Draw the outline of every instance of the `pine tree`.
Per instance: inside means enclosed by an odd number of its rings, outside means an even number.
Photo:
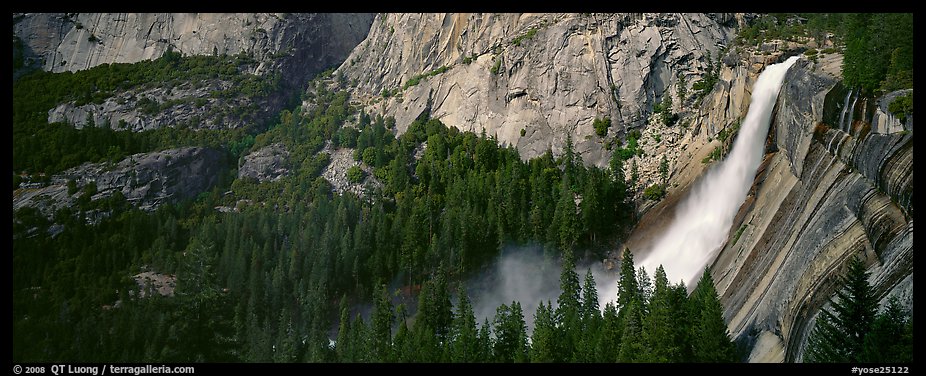
[[[637,280],[637,285],[639,289],[639,295],[640,308],[644,315],[648,313],[650,300],[653,293],[653,287],[652,282],[644,266],[640,266],[636,272]]]
[[[391,359],[392,343],[391,329],[395,318],[391,301],[385,285],[383,284],[379,290],[376,300],[373,314],[371,319],[372,323],[370,338],[371,348],[374,362],[385,362]]]
[[[860,360],[866,363],[884,363],[913,362],[912,319],[902,307],[894,295],[883,312],[877,315],[870,332],[866,335]]]
[[[398,362],[409,362],[413,359],[410,359],[409,354],[412,354],[418,351],[418,349],[413,342],[410,331],[407,325],[407,310],[404,304],[399,304],[396,310],[399,325],[393,340],[393,361]]]
[[[164,352],[167,358],[173,361],[234,361],[237,357],[237,344],[232,323],[224,307],[229,306],[228,297],[219,287],[213,266],[215,262],[214,244],[207,231],[204,231],[190,242],[178,276],[176,292],[179,308],[176,312],[175,324],[171,328],[167,346]]]
[[[340,362],[352,362],[352,357],[349,337],[351,331],[349,309],[346,295],[341,297],[340,310],[340,320],[337,340],[336,345],[336,352]]]
[[[618,318],[617,308],[613,303],[609,302],[605,306],[602,316],[602,323],[600,332],[598,336],[598,340],[596,352],[597,356],[596,360],[600,363],[605,363],[616,362],[618,359],[621,341],[621,324]]]
[[[462,285],[458,289],[458,294],[460,301],[458,307],[458,311],[454,318],[452,329],[452,337],[451,362],[460,363],[468,363],[478,361],[478,334],[472,305]]]
[[[494,344],[491,332],[491,325],[486,317],[480,327],[477,339],[477,354],[476,361],[479,362],[484,363],[493,361],[494,354],[493,353]]]
[[[861,359],[866,334],[871,331],[877,312],[877,301],[872,288],[868,282],[869,273],[860,259],[855,257],[848,263],[848,274],[839,280],[843,288],[836,293],[836,297],[832,302],[832,310],[822,309],[818,318],[816,324],[808,340],[807,357],[808,362],[857,362]]]
[[[661,184],[665,187],[667,183],[668,177],[668,163],[667,158],[665,154],[663,154],[660,161],[659,170],[661,180]]]
[[[678,362],[692,362],[694,346],[692,337],[693,333],[692,325],[694,319],[688,298],[688,292],[684,282],[680,281],[679,283],[672,286],[669,293],[670,315],[673,319],[673,323],[670,328],[672,333],[673,342],[678,352],[677,359]]]
[[[621,339],[620,351],[618,357],[618,361],[623,363],[640,362],[647,361],[646,356],[647,350],[643,342],[642,333],[642,326],[643,314],[640,308],[640,304],[638,300],[632,300],[630,304],[621,311],[626,311],[623,316],[623,331]]]
[[[412,329],[414,340],[421,349],[415,355],[420,362],[436,362],[445,361],[444,357],[449,355],[449,349],[445,348],[449,344],[448,337],[453,321],[452,307],[448,290],[448,285],[445,269],[441,266],[435,276],[423,285],[419,299],[418,311],[415,323]]]
[[[563,254],[563,263],[560,278],[561,293],[557,300],[558,305],[555,312],[555,321],[558,333],[554,342],[557,348],[555,361],[567,361],[571,359],[576,347],[577,338],[580,333],[580,288],[578,276],[574,269],[575,265],[572,250],[567,248]]]
[[[706,268],[691,298],[692,312],[696,320],[693,326],[694,361],[714,363],[725,362],[734,362],[738,360],[733,343],[730,338],[726,325],[723,319],[723,308],[719,300],[710,271]]]
[[[348,347],[350,350],[347,362],[369,362],[373,361],[370,350],[371,349],[370,342],[369,329],[359,312],[355,317],[350,326],[351,330],[348,340]]]
[[[671,331],[676,320],[672,311],[671,293],[664,268],[660,265],[656,270],[654,276],[654,291],[649,306],[649,312],[643,322],[643,333],[644,341],[648,350],[647,360],[653,362],[679,362],[677,343]]]
[[[526,330],[526,325],[524,321],[521,306],[519,302],[513,301],[510,306],[503,304],[496,310],[495,323],[496,340],[494,346],[495,361],[500,362],[513,363],[522,363],[529,360],[527,352],[528,348]]]
[[[641,301],[640,291],[634,265],[633,256],[628,247],[625,249],[622,255],[620,270],[620,276],[618,288],[618,297],[617,301],[618,315],[619,322],[623,323],[624,319],[624,308],[629,307],[633,301]]]
[[[534,324],[534,330],[531,339],[530,361],[536,363],[547,363],[557,361],[559,353],[557,347],[557,330],[550,305],[541,302],[536,310]]]
[[[581,329],[573,362],[579,362],[588,363],[597,361],[597,356],[596,352],[600,334],[602,318],[599,306],[598,297],[595,281],[590,269],[587,269],[582,291],[583,297],[581,307]]]

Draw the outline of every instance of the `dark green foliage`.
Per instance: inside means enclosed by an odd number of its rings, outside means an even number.
[[[444,73],[451,68],[446,66],[442,66],[431,71],[417,75],[413,77],[403,84],[401,88],[402,91],[410,87],[415,86],[423,79],[431,77]]]
[[[676,85],[677,94],[680,100],[680,104],[684,106],[685,99],[687,95],[688,87],[686,76],[682,73],[678,78]]]
[[[624,177],[584,165],[572,150],[555,159],[551,153],[524,162],[513,148],[499,146],[493,138],[462,132],[425,117],[414,122],[400,138],[393,137],[394,119],[360,115],[356,133],[340,126],[355,113],[346,93],[330,92],[317,84],[311,95],[311,110],[282,111],[278,124],[262,134],[169,131],[128,135],[155,140],[140,149],[173,143],[214,144],[236,156],[279,141],[290,151],[290,175],[277,181],[260,183],[248,178],[222,184],[190,202],[162,206],[152,214],[133,209],[118,193],[110,199],[91,201],[96,184],[73,185],[80,205],[60,212],[53,221],[65,227],[54,239],[47,233],[52,223],[32,208],[14,212],[14,359],[25,361],[244,361],[255,362],[352,361],[490,361],[494,359],[528,361],[527,335],[520,304],[514,301],[496,320],[495,342],[488,321],[477,331],[471,306],[464,298],[454,311],[449,286],[493,260],[503,244],[541,243],[550,255],[567,249],[604,250],[629,226]],[[600,339],[593,328],[606,326],[597,313],[597,298],[589,275],[582,295],[572,265],[563,277],[570,287],[558,314],[548,305],[557,338],[570,337],[569,353],[556,353],[562,361],[598,360]],[[359,157],[373,169],[373,177],[385,184],[367,200],[350,194],[336,195],[320,173],[330,159],[321,149],[336,138],[339,145],[355,145]],[[130,277],[146,269],[178,276],[177,296],[130,297],[136,283]],[[413,328],[409,330],[404,309],[392,310],[393,295],[379,281],[398,281],[410,291],[422,285]],[[365,302],[374,308],[367,321],[351,311],[351,302]],[[110,214],[97,225],[88,225],[83,216],[97,209]],[[239,213],[217,213],[214,207],[238,205]],[[419,161],[412,156],[423,141],[429,144]],[[339,329],[335,347],[328,347],[331,328]],[[183,64],[188,58],[171,57],[173,64]],[[103,309],[119,300],[121,308]],[[30,182],[47,175],[32,174]]]
[[[606,136],[611,125],[611,120],[609,116],[604,118],[596,118],[593,123],[593,126],[597,135],[600,137],[604,137]]]
[[[499,72],[501,68],[502,61],[501,57],[495,57],[494,59],[494,63],[490,69],[490,73],[493,75],[497,75]]]
[[[889,105],[888,108],[889,111],[897,116],[902,123],[906,123],[907,116],[913,115],[913,91],[905,95],[896,97]]]
[[[672,110],[673,101],[671,95],[667,92],[665,92],[662,97],[662,101],[660,103],[654,104],[653,108],[653,112],[657,114],[671,114]]]
[[[897,304],[891,304],[881,316],[877,314],[878,303],[873,289],[868,282],[869,273],[859,257],[855,257],[849,262],[847,275],[839,279],[841,288],[832,301],[832,309],[822,309],[808,340],[805,360],[809,362],[856,362],[889,359],[912,359],[909,355],[912,348],[912,335],[909,342],[905,342],[903,331],[906,324]],[[877,348],[879,346],[892,341],[897,347]],[[912,322],[909,329],[912,334]]]
[[[628,248],[625,248],[621,256],[620,273],[620,277],[618,283],[618,293],[617,297],[618,319],[619,325],[623,326],[626,321],[625,317],[630,310],[629,307],[636,301],[639,309],[639,304],[642,299],[638,282],[632,254]]]
[[[913,87],[913,15],[909,13],[813,13],[799,15],[807,20],[806,25],[799,22],[789,22],[790,14],[777,14],[761,16],[754,21],[748,27],[741,29],[737,39],[739,43],[752,46],[773,39],[795,40],[802,36],[809,36],[822,43],[825,33],[832,32],[835,36],[835,41],[844,51],[843,69],[842,76],[849,87],[861,87],[870,94],[877,90],[888,91]],[[813,57],[815,50],[810,49],[804,53]],[[830,49],[822,51],[828,54],[837,51]]]
[[[710,92],[711,92],[718,81],[721,65],[719,61],[720,57],[716,63],[712,60],[709,51],[706,57],[708,65],[707,70],[702,78],[692,84],[692,91],[697,101],[704,97]]]
[[[362,169],[358,166],[352,166],[346,171],[347,178],[349,182],[355,184],[361,182],[364,176]]]
[[[648,187],[644,190],[644,197],[650,200],[657,201],[665,196],[665,189],[664,185],[656,183]]]
[[[646,362],[647,350],[643,341],[642,328],[643,313],[641,309],[641,303],[637,300],[632,300],[626,308],[622,308],[620,316],[622,316],[622,334],[619,353],[616,361],[625,363]]]
[[[529,39],[536,35],[538,29],[534,28],[530,28],[525,34],[520,35],[517,37],[513,39],[511,43],[516,46],[520,46],[522,41],[528,40]]]
[[[498,362],[513,363],[521,363],[529,361],[526,328],[520,303],[515,301],[508,305],[502,304],[497,310],[494,323],[496,338],[493,348],[494,350],[494,361]]]
[[[381,285],[376,300],[371,322],[371,330],[369,340],[370,346],[372,351],[371,355],[374,362],[385,362],[390,360],[392,356],[392,337],[391,330],[395,318],[391,301],[385,285]]]
[[[174,127],[135,133],[128,131],[114,131],[108,127],[91,125],[79,130],[67,125],[47,123],[48,111],[58,104],[71,101],[78,106],[91,102],[102,103],[107,98],[126,91],[163,85],[168,82],[183,81],[197,83],[216,78],[233,82],[232,88],[220,95],[231,97],[242,95],[254,97],[266,96],[279,87],[279,77],[262,77],[238,73],[238,66],[249,64],[244,57],[220,57],[204,56],[180,57],[178,53],[169,52],[159,59],[131,64],[104,64],[84,71],[56,73],[37,71],[20,78],[13,85],[13,161],[14,171],[55,173],[85,162],[117,161],[130,154],[183,146],[203,146],[224,147],[230,142],[242,139],[251,129],[193,131]],[[152,114],[177,104],[173,102],[160,104],[144,96],[137,101],[141,112]]]
[[[428,362],[445,362],[449,356],[450,348],[449,343],[451,338],[454,320],[447,277],[446,269],[440,266],[432,279],[424,283],[419,297],[418,310],[415,323],[412,329],[414,339],[421,348],[413,359],[417,361]]]
[[[534,363],[546,363],[555,362],[560,359],[562,354],[559,351],[559,342],[555,319],[550,304],[546,304],[542,301],[536,310],[534,324],[534,328],[531,340],[530,361]]]
[[[693,361],[714,363],[723,362],[735,362],[739,360],[722,316],[723,310],[709,270],[706,268],[690,300],[691,308],[694,321],[692,325],[692,341],[694,345]]]
[[[602,322],[602,318],[599,306],[597,289],[590,269],[588,268],[582,290],[582,301],[581,305],[579,333],[574,354],[571,361],[575,362],[586,363],[597,362],[598,359],[597,350]]]
[[[628,133],[626,141],[626,146],[615,149],[614,153],[620,156],[621,160],[625,161],[631,158],[635,155],[642,155],[642,148],[638,147],[638,141],[642,136],[639,130],[634,130]]]
[[[843,71],[843,78],[848,86],[861,88],[870,93],[876,90],[891,90],[912,87],[913,53],[913,15],[909,13],[897,13],[891,14],[880,13],[876,14],[845,14],[841,31],[845,44]]]
[[[722,157],[723,145],[718,145],[705,157],[700,162],[705,164],[716,160],[720,160]]]
[[[665,154],[663,154],[660,161],[659,170],[661,181],[663,186],[667,185],[668,179],[668,163],[667,158]]]
[[[555,343],[557,348],[555,361],[570,361],[577,349],[577,344],[582,333],[581,328],[582,309],[580,298],[580,283],[575,268],[574,256],[571,250],[567,249],[563,254],[563,263],[560,278],[561,293],[557,300],[557,307],[555,311],[555,319],[558,324]]]
[[[186,249],[179,273],[176,291],[178,308],[176,317],[168,332],[167,343],[163,351],[164,359],[169,361],[196,362],[214,362],[231,361],[237,359],[237,346],[230,315],[223,307],[229,305],[228,297],[219,286],[217,276],[214,269],[215,245],[211,241],[194,238]]]
[[[909,312],[902,308],[896,297],[892,297],[883,312],[877,315],[870,331],[865,337],[863,349],[858,361],[866,363],[884,363],[913,362],[913,320]]]
[[[461,284],[457,294],[460,300],[458,306],[458,310],[454,317],[451,335],[452,341],[451,348],[450,361],[457,363],[469,363],[486,359],[480,357],[480,351],[478,339],[478,333],[472,306],[469,298]]]

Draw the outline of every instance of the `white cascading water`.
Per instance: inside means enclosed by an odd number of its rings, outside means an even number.
[[[853,90],[850,89],[847,93],[840,116],[840,119],[838,125],[840,129],[844,131],[845,129],[844,125],[847,113],[849,112],[850,106],[849,108],[850,101],[853,95]]]
[[[702,178],[678,207],[673,221],[662,235],[658,236],[643,259],[637,264],[644,266],[650,274],[660,265],[664,266],[670,284],[683,280],[690,289],[694,286],[707,264],[712,261],[726,240],[735,216],[746,197],[764,153],[764,146],[777,97],[788,69],[799,59],[796,55],[781,63],[770,65],[761,73],[753,88],[750,106],[729,155]]]

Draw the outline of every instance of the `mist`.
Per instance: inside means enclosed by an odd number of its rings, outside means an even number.
[[[521,304],[529,336],[534,328],[534,315],[540,303],[549,301],[555,307],[561,290],[559,284],[562,263],[559,255],[552,259],[544,256],[541,246],[521,246],[519,247],[506,247],[494,262],[482,272],[466,281],[467,291],[473,302],[474,314],[480,326],[487,317],[491,324],[500,305],[517,301]],[[583,262],[577,260],[576,271],[579,277],[580,286],[584,285],[585,273],[590,269],[595,280],[600,302],[612,294],[616,297],[617,277],[614,272],[606,271],[601,262]]]

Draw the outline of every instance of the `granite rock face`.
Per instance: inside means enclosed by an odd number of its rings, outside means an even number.
[[[838,276],[844,274],[848,260],[855,256],[861,257],[869,267],[870,281],[884,303],[889,295],[912,297],[913,247],[912,133],[879,134],[871,132],[870,118],[854,117],[849,133],[827,125],[824,120],[834,116],[826,113],[824,103],[838,83],[835,77],[811,69],[811,63],[801,60],[789,71],[780,95],[770,134],[771,150],[766,156],[750,195],[741,208],[729,239],[712,266],[731,335],[751,349],[750,361],[776,362],[801,360],[815,317],[836,291]],[[734,243],[732,233],[743,227],[742,236]],[[903,302],[912,310],[912,298]]]
[[[289,152],[282,143],[276,143],[257,150],[245,156],[244,161],[238,170],[238,178],[243,178],[247,177],[255,179],[259,182],[270,181],[276,181],[288,174]]]
[[[368,36],[337,70],[351,82],[353,95],[372,112],[395,116],[400,132],[431,103],[432,115],[450,126],[497,136],[501,143],[517,146],[523,158],[538,156],[546,151],[561,152],[568,133],[586,163],[604,166],[610,154],[604,147],[605,141],[594,133],[592,123],[597,118],[612,118],[611,136],[645,124],[654,105],[666,94],[676,96],[674,86],[680,76],[684,76],[689,86],[706,74],[708,52],[718,60],[720,47],[731,41],[737,22],[733,15],[669,14],[386,14],[375,18]]]
[[[14,34],[22,39],[29,54],[42,61],[42,69],[55,72],[77,71],[108,63],[129,63],[159,58],[169,47],[186,55],[201,55],[250,53],[259,61],[267,63],[256,67],[256,74],[269,70],[280,55],[288,56],[280,64],[318,69],[341,62],[356,44],[366,36],[373,14],[325,14],[219,13],[38,13],[14,15]]]
[[[168,126],[185,126],[210,129],[233,128],[265,120],[281,110],[293,94],[303,89],[305,84],[321,71],[338,65],[368,33],[373,14],[281,14],[259,13],[222,14],[214,13],[41,13],[37,14],[13,14],[13,32],[22,42],[24,56],[46,71],[61,72],[82,70],[103,64],[130,63],[159,58],[170,48],[185,56],[198,55],[245,54],[253,58],[256,63],[248,65],[243,73],[259,75],[280,75],[280,90],[260,98],[212,98],[210,92],[227,89],[233,83],[216,80],[199,83],[183,83],[169,89],[159,87],[118,94],[102,103],[76,106],[72,103],[61,103],[49,112],[49,122],[66,122],[82,128],[87,122],[88,115],[98,124],[110,123],[114,128],[139,131]],[[172,101],[177,104],[154,114],[144,114],[135,109],[137,100],[143,97],[162,103]],[[254,108],[248,116],[236,116],[241,108]]]
[[[154,210],[162,203],[171,203],[193,198],[217,184],[221,174],[227,169],[224,154],[218,150],[196,147],[189,147],[149,153],[135,154],[113,165],[105,163],[87,163],[65,171],[51,178],[51,185],[35,188],[21,188],[13,192],[13,210],[26,206],[36,207],[47,217],[51,218],[57,209],[73,206],[83,187],[91,182],[96,185],[96,194],[90,198],[96,200],[108,197],[119,191],[128,202],[144,210]],[[75,181],[78,191],[72,194],[68,194],[67,184],[70,179]]]

